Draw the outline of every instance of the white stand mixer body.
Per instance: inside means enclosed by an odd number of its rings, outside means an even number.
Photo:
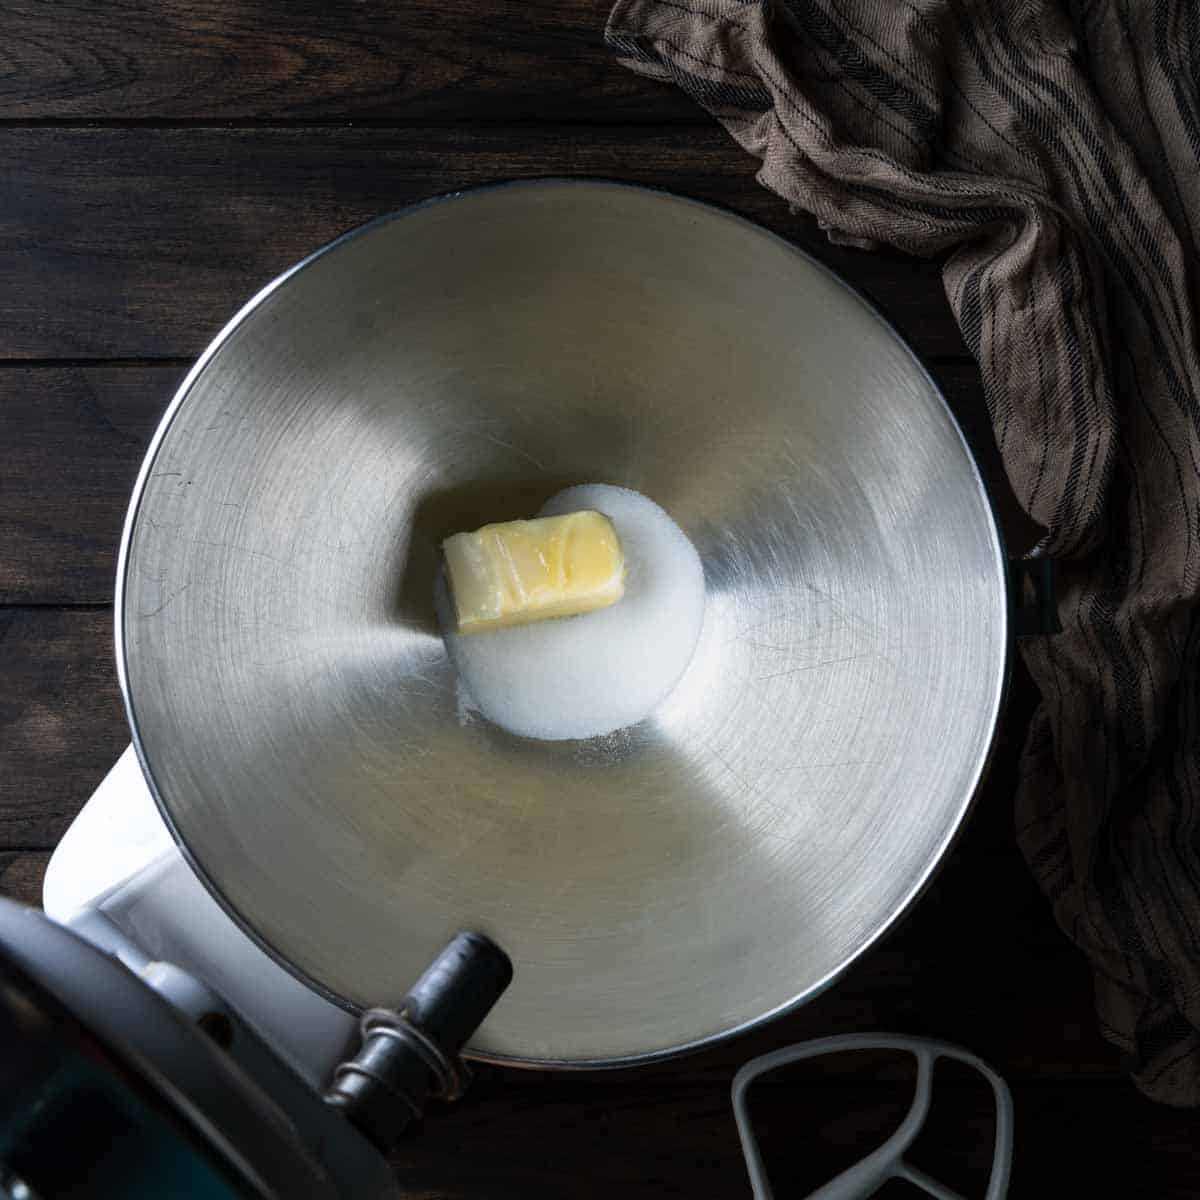
[[[157,810],[132,746],[126,749],[64,835],[50,860],[43,885],[43,905],[48,916],[94,940],[88,918],[99,912],[150,959],[173,963],[209,984],[232,1005],[254,1030],[310,1084],[319,1089],[356,1037],[357,1019],[307,987],[261,950],[218,905],[185,860]]]

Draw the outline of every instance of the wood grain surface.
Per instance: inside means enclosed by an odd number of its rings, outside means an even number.
[[[603,0],[523,0],[519,3],[441,3],[437,0],[410,0],[384,5],[345,0],[267,3],[244,0],[9,0],[0,6],[5,70],[0,71],[0,119],[19,121],[324,122],[369,121],[401,124],[432,120],[475,124],[539,121],[611,121],[704,124],[705,117],[674,91],[615,68],[600,39],[609,5]]]
[[[429,195],[510,177],[595,174],[671,188],[732,208],[818,255],[878,303],[927,361],[978,450],[1014,543],[1023,535],[991,449],[984,396],[943,298],[937,262],[830,247],[819,229],[756,186],[753,162],[677,94],[616,68],[602,47],[605,0],[367,4],[354,0],[0,0],[0,740],[0,893],[35,904],[51,848],[129,739],[113,666],[111,597],[116,548],[130,488],[152,431],[191,361],[240,304],[273,276],[348,227]],[[1057,930],[1014,847],[1010,801],[1033,693],[1018,670],[994,765],[967,830],[918,908],[826,994],[770,1027],[700,1055],[636,1072],[571,1076],[483,1069],[458,1111],[434,1110],[395,1158],[406,1195],[432,1200],[484,1197],[748,1197],[728,1096],[731,1075],[750,1056],[804,1037],[882,1028],[959,1040],[990,1060],[1012,1080],[1017,1104],[1015,1196],[1193,1197],[1200,1193],[1193,1115],[1149,1106],[1124,1081],[1118,1056],[1096,1033],[1086,966]],[[893,1129],[909,1093],[892,1066],[838,1063],[775,1077],[755,1091],[754,1108],[780,1195],[801,1193]],[[979,1194],[990,1151],[990,1100],[963,1078],[950,1080],[916,1160],[967,1195]]]
[[[494,127],[221,129],[0,128],[0,153],[9,203],[0,209],[0,356],[11,358],[193,357],[262,285],[324,243],[368,219],[439,193],[501,180],[561,174],[604,177],[666,187],[734,209],[782,233],[839,269],[894,318],[901,331],[934,358],[963,357],[963,344],[949,312],[935,262],[830,247],[813,222],[792,217],[783,204],[752,184],[753,161],[716,128],[576,127],[558,125],[508,130]]]
[[[4,457],[0,478],[0,604],[109,604],[113,595],[114,553],[137,471],[152,434],[183,375],[182,367],[123,366],[0,368],[0,446]]]
[[[0,604],[108,604],[113,596],[114,553],[137,471],[152,434],[184,376],[185,366],[145,364],[0,367],[0,447],[4,448],[4,470],[0,475]],[[953,360],[933,364],[932,372],[976,449],[1013,538],[1019,538],[1021,528],[992,440],[977,370],[973,363]]]
[[[701,1089],[683,1084],[643,1090],[630,1081],[490,1078],[490,1073],[457,1114],[433,1114],[396,1159],[402,1182],[421,1200],[548,1200],[552,1198],[746,1197],[750,1196],[725,1089]],[[1017,1126],[1011,1196],[1018,1200],[1193,1197],[1200,1193],[1200,1161],[1194,1151],[1194,1113],[1156,1109],[1123,1082],[1096,1087],[1065,1084],[1015,1084]],[[855,1080],[841,1087],[831,1066],[817,1079],[764,1084],[750,1105],[763,1125],[764,1154],[778,1197],[802,1197],[896,1128],[912,1093],[908,1087]],[[928,1130],[912,1153],[913,1162],[969,1197],[982,1197],[990,1159],[993,1116],[990,1098],[976,1089],[958,1085],[938,1094]],[[899,1184],[877,1194],[884,1200],[915,1200],[924,1193]],[[452,1157],[458,1165],[448,1180],[444,1163]]]

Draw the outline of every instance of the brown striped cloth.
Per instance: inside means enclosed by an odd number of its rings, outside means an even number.
[[[619,0],[610,17],[606,39],[626,66],[675,84],[711,112],[760,163],[758,181],[819,221],[834,241],[942,256],[945,292],[981,372],[996,439],[1017,501],[1043,532],[1034,552],[1057,560],[1060,634],[1028,640],[1021,648],[1042,698],[1027,739],[1016,809],[1019,842],[1062,927],[1091,959],[1102,1032],[1126,1053],[1135,1082],[1151,1097],[1173,1104],[1200,1104],[1200,626],[1196,604],[1200,549],[1200,375],[1193,304],[1200,214],[1200,1],[1188,0]]]

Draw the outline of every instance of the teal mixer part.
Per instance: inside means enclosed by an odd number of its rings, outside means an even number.
[[[400,1000],[399,1010],[373,1009],[363,1015],[357,1045],[349,1046],[326,1086],[317,1088],[291,1068],[218,994],[166,962],[130,966],[138,949],[113,927],[106,934],[112,955],[31,909],[0,899],[0,1200],[397,1200],[403,1194],[385,1155],[430,1099],[456,1097],[466,1080],[457,1055],[512,979],[512,963],[501,949],[481,934],[456,933]]]
[[[240,1200],[260,1193],[234,1181],[167,1119],[153,1109],[106,1063],[65,1043],[43,1047],[37,1084],[23,1094],[0,1097],[0,1200],[73,1200],[77,1197],[121,1197],[127,1200]]]

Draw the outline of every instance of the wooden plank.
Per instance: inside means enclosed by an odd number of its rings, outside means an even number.
[[[42,881],[50,855],[44,851],[0,851],[0,895],[31,905],[40,906]]]
[[[0,608],[0,797],[0,848],[50,849],[129,741],[114,670],[110,612],[27,608]]]
[[[154,429],[183,373],[181,368],[145,367],[25,368],[0,371],[0,603],[111,603],[117,549],[126,507],[139,464]]]
[[[129,0],[101,5],[85,0],[9,0],[3,5],[4,69],[0,76],[0,120],[390,121],[399,122],[469,120],[702,121],[710,119],[671,87],[650,83],[619,67],[602,42],[610,0],[475,0],[449,5],[430,0],[384,5],[306,0]]]
[[[417,1200],[467,1200],[481,1195],[539,1200],[562,1197],[620,1197],[624,1200],[750,1196],[726,1085],[642,1088],[626,1073],[585,1082],[560,1078],[534,1089],[512,1074],[496,1080],[479,1079],[455,1111],[434,1110],[393,1155],[405,1193]],[[1014,1087],[1015,1145],[1012,1197],[1120,1197],[1124,1200],[1189,1200],[1200,1193],[1200,1158],[1195,1151],[1195,1114],[1151,1105],[1123,1083],[1096,1086],[1019,1083]],[[843,1087],[830,1077],[763,1087],[751,1100],[776,1195],[801,1196],[876,1145],[895,1129],[911,1095],[910,1087],[856,1081]],[[993,1105],[985,1089],[958,1081],[936,1096],[929,1126],[912,1151],[913,1162],[968,1196],[982,1196],[992,1153]],[[906,1187],[879,1193],[890,1200],[922,1194]]]
[[[119,537],[134,478],[154,428],[184,373],[184,368],[143,365],[63,367],[11,367],[0,371],[0,604],[105,604],[111,600]],[[992,443],[977,370],[971,362],[935,365],[934,374],[977,449],[1011,535],[1019,525]]]
[[[684,130],[538,127],[508,129],[281,129],[0,129],[4,184],[0,208],[0,358],[184,357],[196,355],[238,307],[264,283],[328,240],[365,220],[439,192],[505,178],[552,174],[595,175],[659,185],[732,207],[813,250],[878,302],[925,356],[966,357],[943,294],[936,262],[830,246],[812,221],[790,215],[784,203],[754,183],[754,161],[712,126]]]
[[[49,849],[129,740],[113,662],[111,610],[13,606],[0,609],[0,763],[0,848]],[[1010,718],[1002,724],[991,770],[959,848],[971,861],[1011,852],[1012,842],[1009,799],[1015,786],[1018,752],[1034,697],[1026,675],[1018,672],[1009,702]]]
[[[877,1027],[876,1016],[905,1031],[959,1039],[1002,1068],[1014,1086],[1017,1119],[1015,1195],[1114,1195],[1171,1199],[1195,1196],[1200,1177],[1194,1153],[1194,1115],[1150,1106],[1122,1082],[1078,1077],[1095,1069],[1092,1061],[1067,1063],[1061,1049],[1079,1043],[1080,997],[1058,995],[1056,974],[1041,972],[1039,1004],[1030,1004],[1018,984],[984,1004],[963,1005],[950,988],[943,1011],[912,1019],[921,997],[907,994],[906,980],[889,973],[889,954],[880,952],[869,969],[880,976],[879,997],[909,995],[910,1007],[864,1013],[861,968],[798,1016],[715,1051],[648,1070],[572,1076],[481,1067],[465,1100],[453,1110],[435,1107],[394,1158],[408,1194],[429,1200],[489,1196],[621,1195],[625,1196],[748,1195],[728,1099],[728,1085],[736,1068],[755,1055],[806,1038]],[[780,1194],[804,1194],[894,1128],[910,1097],[909,1068],[893,1059],[855,1056],[784,1070],[761,1082],[751,1094],[751,1109],[773,1182]],[[986,1093],[957,1073],[938,1080],[930,1122],[911,1159],[967,1195],[978,1194],[987,1165],[992,1116]],[[48,853],[0,852],[0,894],[37,905]],[[957,1025],[935,1026],[956,998],[963,1016]],[[931,931],[923,932],[925,965],[938,962]],[[1005,1055],[997,1025],[1020,1051]],[[1074,1085],[1052,1079],[1063,1068],[1076,1074]],[[1018,1020],[996,1021],[1006,1003]],[[1052,1073],[1042,1051],[1056,1057]]]
[[[691,1058],[646,1069],[641,1075],[667,1085],[678,1079],[723,1078],[747,1057],[784,1042],[841,1031],[893,1028],[966,1042],[1010,1072],[1027,1078],[1113,1074],[1117,1057],[1099,1039],[1090,1016],[1090,983],[1083,959],[1065,942],[1012,843],[1010,794],[1013,770],[998,769],[980,798],[967,833],[922,901],[891,936],[857,963],[836,987],[764,1030]],[[24,701],[0,712],[0,753],[8,768],[0,785],[0,845],[52,845],[124,744],[125,730],[108,663],[84,665],[92,704],[76,705],[61,686],[78,668],[78,647],[107,642],[107,627],[97,628],[96,614],[40,612],[15,631],[9,610],[9,633],[0,662],[0,688]],[[38,859],[17,856],[16,866],[23,888],[36,886]],[[47,710],[61,714],[55,745],[44,739]],[[998,749],[997,762],[1012,761],[1016,729]],[[23,663],[41,686],[14,677],[10,663]],[[1030,980],[1036,981],[1038,1003],[1029,1004]],[[40,639],[30,632],[48,626]]]
[[[1027,1075],[1112,1074],[1116,1060],[1095,1034],[1090,1015],[1089,981],[1083,961],[1061,936],[1012,844],[1010,799],[1023,723],[1014,719],[996,753],[997,766],[978,801],[968,831],[930,891],[897,932],[855,966],[840,985],[769,1030],[680,1065],[666,1064],[653,1070],[664,1079],[726,1073],[734,1061],[787,1038],[806,1037],[834,1030],[892,1027],[966,1040],[1007,1068]],[[0,611],[0,752],[6,768],[0,779],[0,847],[50,848],[127,742],[127,733],[111,659],[109,615],[104,612],[13,608]],[[1030,980],[1036,981],[1038,1004],[1029,1006]],[[1019,681],[1016,707],[1029,705]]]
[[[426,1200],[489,1196],[621,1195],[625,1196],[748,1195],[728,1101],[728,1085],[736,1068],[755,1055],[796,1040],[873,1026],[863,1020],[860,986],[854,973],[807,1011],[808,1021],[789,1018],[713,1053],[648,1070],[572,1077],[480,1067],[466,1099],[454,1110],[435,1107],[394,1158],[406,1188]],[[1008,995],[966,1013],[958,1028],[929,1028],[902,1009],[886,1014],[893,1026],[962,1040],[1003,1069],[1014,1085],[1017,1119],[1015,1195],[1111,1195],[1171,1198],[1195,1196],[1200,1180],[1194,1152],[1194,1115],[1150,1106],[1124,1084],[1095,1079],[1068,1084],[1051,1081],[1040,1050],[1055,1050],[1056,1021],[1070,1004],[1034,1005],[1018,997],[1009,1034],[1023,1052],[1006,1058],[995,1038],[995,1015]],[[778,1193],[802,1195],[894,1128],[909,1099],[908,1070],[890,1058],[828,1059],[818,1066],[787,1069],[761,1082],[751,1095],[752,1115]],[[978,1194],[980,1174],[986,1172],[991,1111],[985,1094],[956,1074],[939,1080],[931,1122],[911,1158],[967,1195]],[[48,853],[0,852],[0,894],[37,905]],[[892,977],[880,994],[901,992],[905,981]],[[1042,995],[1054,1000],[1053,978],[1042,975]],[[1069,1027],[1060,1042],[1072,1043]]]

